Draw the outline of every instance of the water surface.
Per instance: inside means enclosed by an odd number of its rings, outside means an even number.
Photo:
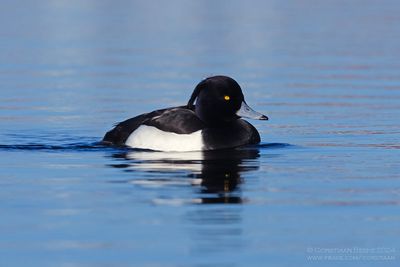
[[[400,30],[400,4],[396,1],[270,1],[175,1],[146,3],[137,1],[3,1],[0,13],[0,211],[0,266],[7,266],[93,266],[354,266],[398,266],[400,245],[400,168],[399,164],[400,132]],[[203,78],[214,74],[231,75],[241,84],[248,103],[255,109],[269,116],[270,122],[252,121],[261,133],[262,142],[259,146],[216,152],[167,153],[102,147],[96,144],[114,123],[147,111],[186,103],[195,85]]]

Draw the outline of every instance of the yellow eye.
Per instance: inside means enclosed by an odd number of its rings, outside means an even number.
[[[227,102],[228,101],[230,100],[230,96],[229,95],[225,95],[224,98]]]

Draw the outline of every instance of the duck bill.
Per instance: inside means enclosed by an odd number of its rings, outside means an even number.
[[[236,113],[237,116],[245,118],[261,120],[268,120],[268,117],[260,113],[255,111],[246,104],[247,103],[243,101],[240,108]]]

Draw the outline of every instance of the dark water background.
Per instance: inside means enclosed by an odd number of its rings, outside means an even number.
[[[399,266],[400,234],[400,1],[335,1],[84,1],[1,1],[0,15],[0,266],[51,266],[72,267],[103,266],[345,266]],[[211,153],[166,153],[116,149],[93,146],[115,122],[158,108],[185,104],[195,85],[203,78],[215,74],[231,75],[240,83],[249,104],[270,117],[269,122],[253,121],[262,136],[262,145],[234,151]]]

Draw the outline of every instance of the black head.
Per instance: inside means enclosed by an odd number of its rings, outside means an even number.
[[[196,114],[200,119],[208,124],[216,124],[227,123],[242,117],[264,120],[268,119],[266,116],[252,110],[246,103],[241,89],[238,83],[232,78],[225,76],[213,76],[201,81],[196,87],[188,103],[189,108],[194,108]],[[196,104],[194,107],[194,102],[196,99]]]

